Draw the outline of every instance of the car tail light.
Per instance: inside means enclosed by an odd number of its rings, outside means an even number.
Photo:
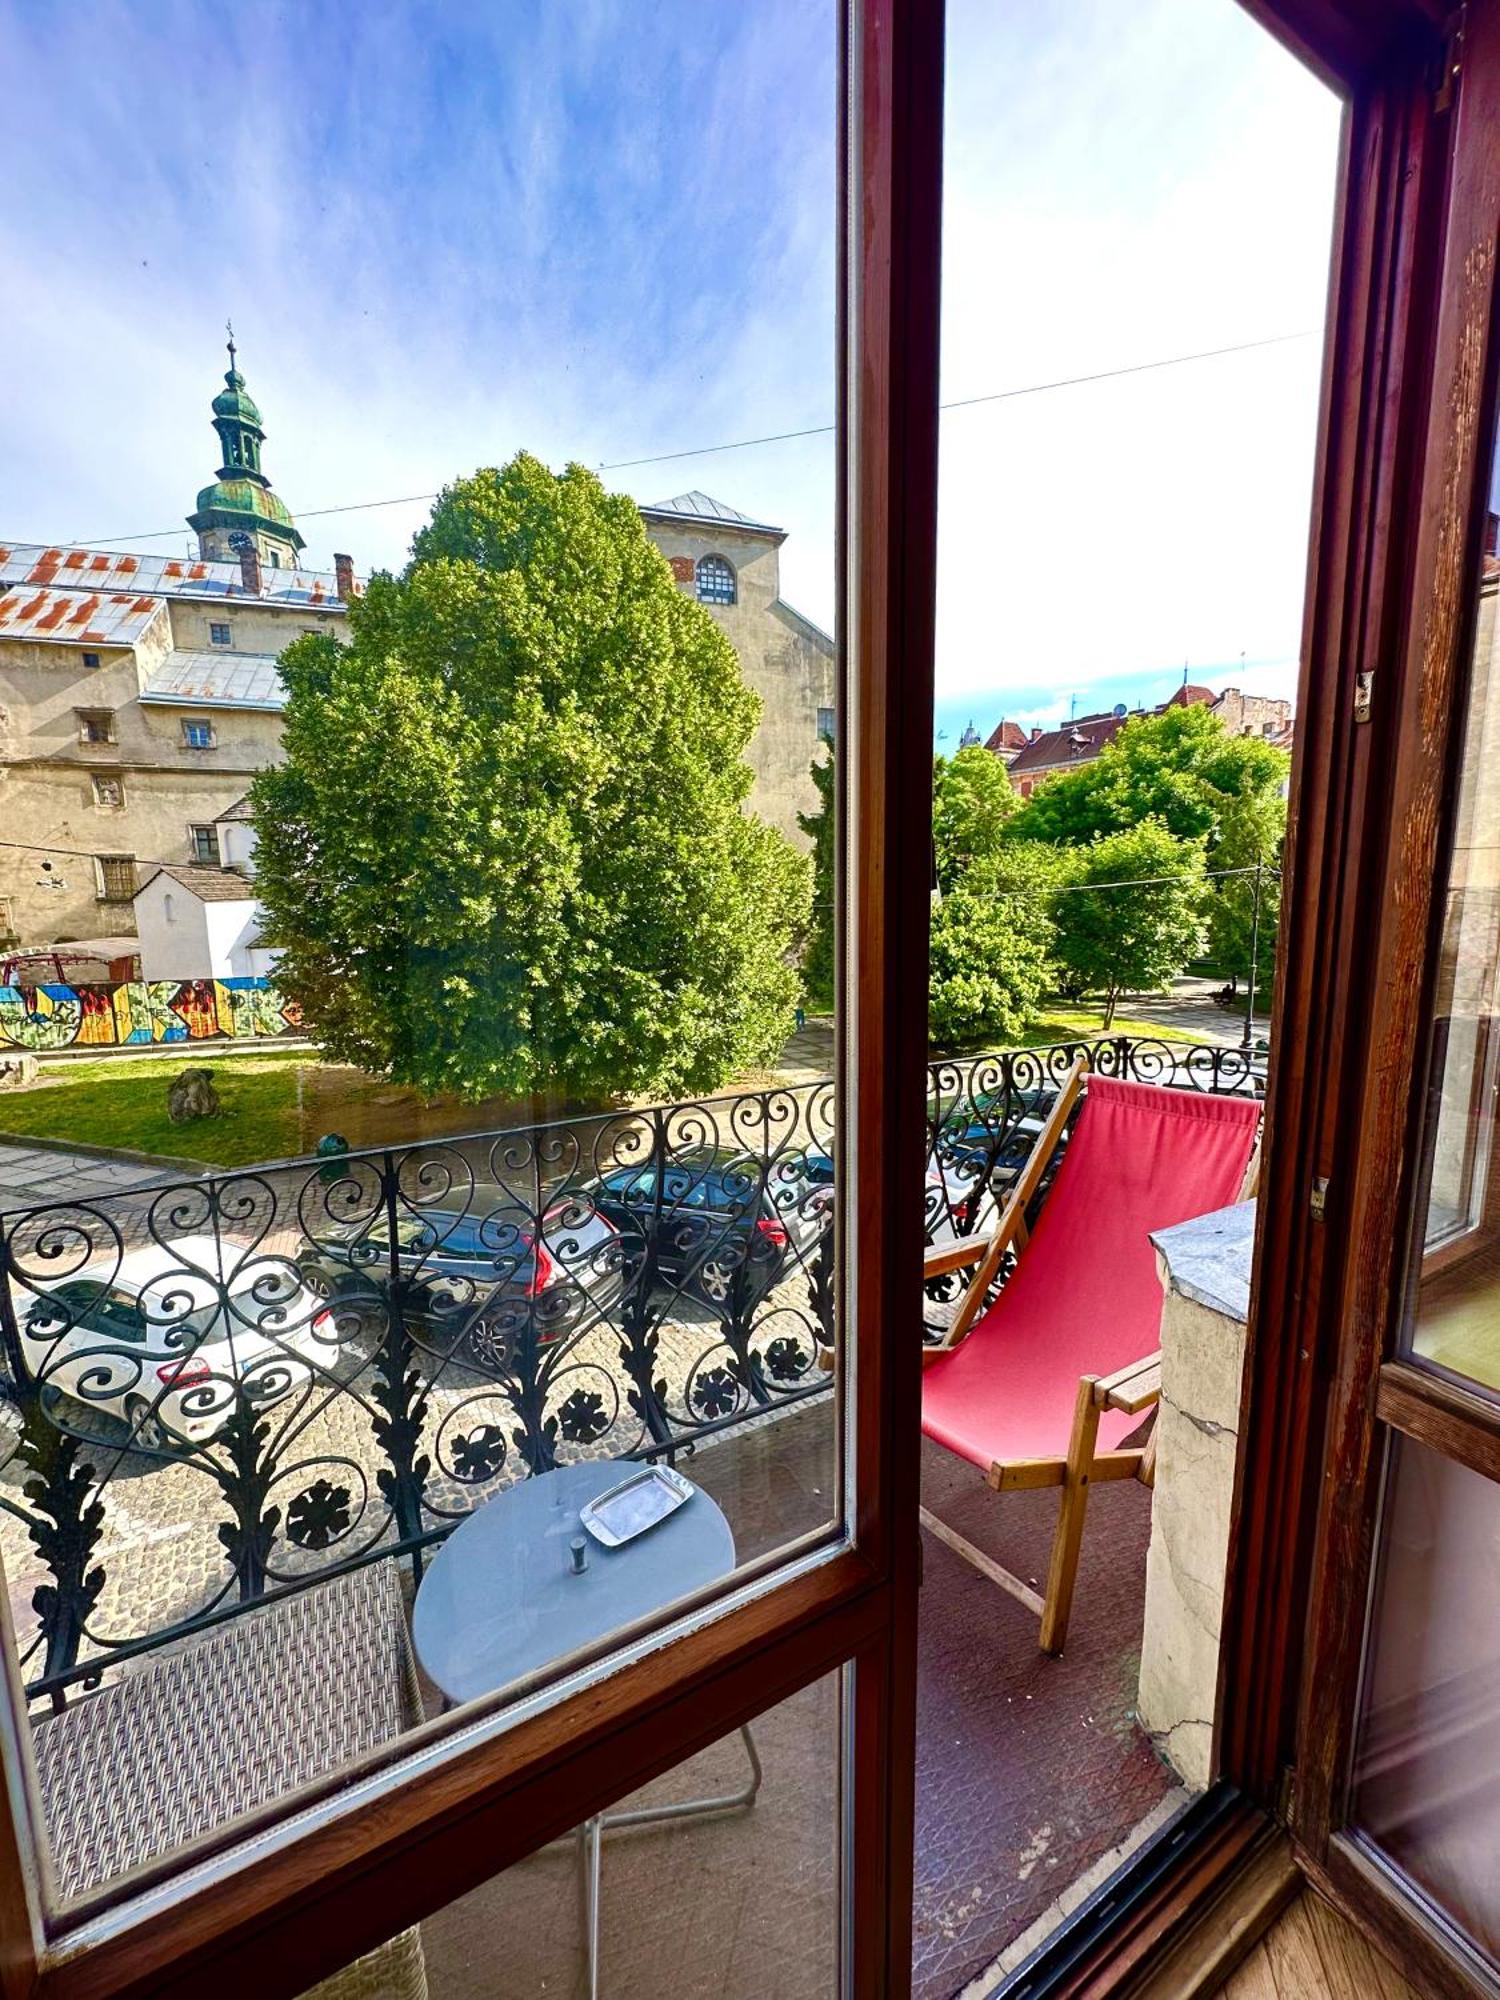
[[[337,1335],[336,1322],[330,1309],[322,1308],[314,1315],[311,1324],[311,1332],[320,1339],[326,1342],[336,1341]]]
[[[552,1281],[555,1270],[554,1262],[541,1242],[537,1241],[534,1247],[535,1270],[532,1277],[526,1288],[527,1295],[534,1298],[539,1297]]]
[[[758,1232],[768,1245],[778,1250],[786,1248],[788,1241],[787,1231],[782,1223],[777,1219],[764,1217],[758,1220],[755,1226]]]
[[[200,1358],[192,1358],[158,1367],[156,1371],[157,1377],[164,1385],[176,1389],[181,1389],[202,1384],[210,1379],[212,1372],[209,1362]]]

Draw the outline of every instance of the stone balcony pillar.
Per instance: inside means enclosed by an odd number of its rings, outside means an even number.
[[[1248,1201],[1153,1234],[1164,1292],[1161,1328],[1162,1371],[1138,1704],[1138,1719],[1162,1755],[1190,1788],[1204,1789],[1214,1774],[1217,1689],[1231,1512],[1235,1482],[1256,1203]]]

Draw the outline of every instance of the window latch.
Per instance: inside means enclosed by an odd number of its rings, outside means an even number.
[[[1354,718],[1357,723],[1367,723],[1372,719],[1374,671],[1365,670],[1356,674],[1355,689]]]
[[[1443,26],[1443,43],[1440,74],[1433,95],[1433,111],[1440,116],[1451,110],[1456,98],[1463,67],[1463,47],[1467,8],[1465,3],[1449,14]]]
[[[1326,1217],[1327,1198],[1329,1187],[1329,1177],[1318,1177],[1313,1180],[1309,1202],[1310,1212],[1313,1219],[1318,1222],[1324,1221]]]

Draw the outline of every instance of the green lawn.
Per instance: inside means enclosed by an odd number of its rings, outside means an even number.
[[[528,1121],[532,1107],[504,1098],[468,1105],[455,1100],[425,1101],[415,1092],[303,1052],[236,1054],[203,1047],[183,1050],[182,1059],[125,1057],[44,1064],[38,1086],[0,1097],[0,1136],[39,1137],[155,1155],[170,1155],[218,1166],[241,1166],[312,1153],[323,1136],[336,1131],[353,1147],[403,1143]],[[180,1067],[209,1067],[222,1107],[222,1116],[173,1125],[166,1110],[168,1087]]]
[[[353,1147],[405,1143],[523,1123],[544,1112],[509,1098],[468,1105],[454,1100],[424,1101],[417,1093],[302,1052],[235,1053],[205,1046],[183,1049],[181,1063],[165,1056],[44,1062],[37,1087],[0,1096],[0,1137],[35,1137],[234,1167],[311,1154],[324,1135],[338,1131]],[[167,1088],[180,1067],[210,1067],[223,1109],[222,1117],[174,1126],[166,1113]],[[1024,1047],[1101,1035],[1099,1011],[1056,1004],[1020,1038]],[[1186,1041],[1195,1039],[1179,1031],[1120,1017],[1110,1032]],[[751,1087],[775,1081],[769,1076],[751,1080]]]
[[[1032,1022],[1018,1039],[1017,1046],[1034,1047],[1065,1041],[1098,1039],[1104,1036],[1127,1036],[1171,1041],[1196,1042],[1203,1038],[1186,1031],[1150,1021],[1135,1020],[1119,1013],[1107,1032],[1103,1027],[1101,1010],[1097,1007],[1072,1006],[1058,1001],[1048,1003],[1046,1017]]]
[[[306,1055],[239,1056],[217,1061],[184,1051],[183,1068],[199,1062],[212,1069],[225,1116],[176,1126],[166,1115],[167,1087],[180,1066],[170,1060],[117,1058],[44,1065],[38,1087],[0,1097],[0,1127],[7,1136],[47,1138],[153,1154],[173,1155],[217,1165],[237,1165],[287,1156],[299,1150],[298,1071],[309,1066]]]

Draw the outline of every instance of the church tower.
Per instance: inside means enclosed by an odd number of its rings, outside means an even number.
[[[268,568],[295,567],[304,542],[285,503],[273,492],[260,464],[264,434],[260,413],[236,367],[236,349],[231,330],[228,344],[229,365],[224,388],[212,401],[213,425],[219,436],[222,459],[215,482],[198,493],[196,511],[188,517],[188,525],[198,533],[200,555],[207,560],[235,561],[251,549]]]

